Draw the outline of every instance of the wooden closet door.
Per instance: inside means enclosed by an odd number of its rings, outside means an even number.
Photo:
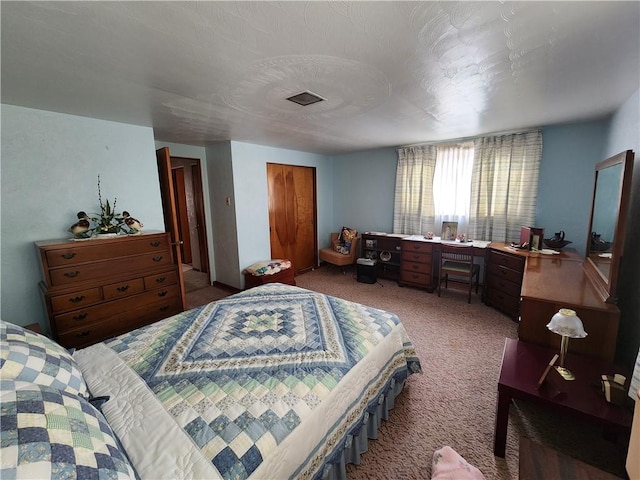
[[[314,268],[317,262],[316,208],[315,169],[311,167],[304,167],[267,163],[267,170],[269,201],[269,215],[271,250],[271,258],[287,258],[291,260],[296,273]]]

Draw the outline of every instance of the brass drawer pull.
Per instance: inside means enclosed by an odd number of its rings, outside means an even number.
[[[79,271],[75,271],[73,272],[68,272],[63,275],[68,278],[73,278],[77,277],[80,273]]]
[[[155,262],[160,262],[163,258],[163,256],[156,256],[151,259]]]
[[[72,316],[73,320],[77,321],[81,321],[87,318],[88,314],[87,313],[83,313],[78,315],[77,315],[73,317]]]
[[[126,285],[118,287],[117,288],[116,290],[119,292],[126,292],[130,287],[129,285]]]
[[[155,279],[156,283],[164,283],[166,281],[166,277],[162,276],[163,277],[159,277]]]
[[[77,303],[80,302],[85,299],[85,296],[83,295],[79,295],[81,296],[72,297],[74,298],[69,298],[69,301],[73,303]]]
[[[66,253],[61,255],[61,257],[68,260],[74,258],[76,254],[77,253],[72,252],[70,253]]]
[[[167,305],[160,307],[159,311],[160,310],[162,312],[164,312],[168,310],[169,308],[169,306],[165,306]]]
[[[161,242],[159,241],[154,241],[150,242],[150,244],[152,247],[156,247],[160,246]]]
[[[90,331],[85,331],[78,333],[74,336],[79,337],[85,337],[89,335],[90,333]]]
[[[159,292],[158,295],[159,297],[163,297],[167,295],[168,293],[168,291],[161,291],[163,292]]]

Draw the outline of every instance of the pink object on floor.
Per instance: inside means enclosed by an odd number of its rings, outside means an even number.
[[[478,468],[470,464],[450,446],[445,446],[434,452],[432,466],[432,473],[431,480],[484,480],[484,476]]]

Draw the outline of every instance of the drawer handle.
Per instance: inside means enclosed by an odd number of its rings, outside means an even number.
[[[118,287],[115,289],[119,292],[126,292],[130,287],[129,285],[125,285],[123,286]]]
[[[168,293],[168,291],[161,291],[163,292],[159,292],[158,295],[159,297],[163,297],[167,295]]]
[[[77,253],[71,252],[70,253],[66,253],[61,255],[61,257],[68,260],[74,258],[76,254]]]
[[[167,305],[160,307],[159,311],[160,310],[162,312],[164,312],[168,310],[169,308],[169,306],[165,306]]]
[[[85,331],[78,333],[74,336],[79,337],[85,337],[89,335],[90,333],[90,331]]]
[[[163,256],[156,256],[151,259],[155,262],[160,262],[163,258]]]
[[[417,265],[414,265],[412,266],[416,271],[419,267]]]
[[[419,278],[418,275],[414,275],[416,274],[412,275],[412,278],[416,279]]]
[[[166,277],[162,276],[163,277],[159,277],[155,279],[156,283],[164,283],[166,281]]]
[[[63,275],[68,278],[73,278],[77,277],[80,273],[79,271],[75,271],[73,272],[68,272]]]
[[[84,294],[79,296],[73,297],[74,298],[69,298],[69,301],[73,303],[77,303],[83,301],[85,298]]]
[[[71,318],[76,321],[81,321],[87,318],[88,314],[86,313],[84,313],[77,315]]]
[[[150,242],[150,244],[152,247],[156,247],[160,246],[161,242],[159,241],[154,241]]]

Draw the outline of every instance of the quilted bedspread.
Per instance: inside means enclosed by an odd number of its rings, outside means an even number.
[[[175,316],[79,351],[75,355],[93,395],[111,395],[103,410],[141,476],[173,476],[201,478],[311,478],[318,475],[326,461],[380,398],[392,382],[403,382],[410,373],[420,371],[420,363],[400,321],[394,314],[337,298],[282,284],[267,284]],[[177,451],[175,460],[158,460],[170,451]]]

